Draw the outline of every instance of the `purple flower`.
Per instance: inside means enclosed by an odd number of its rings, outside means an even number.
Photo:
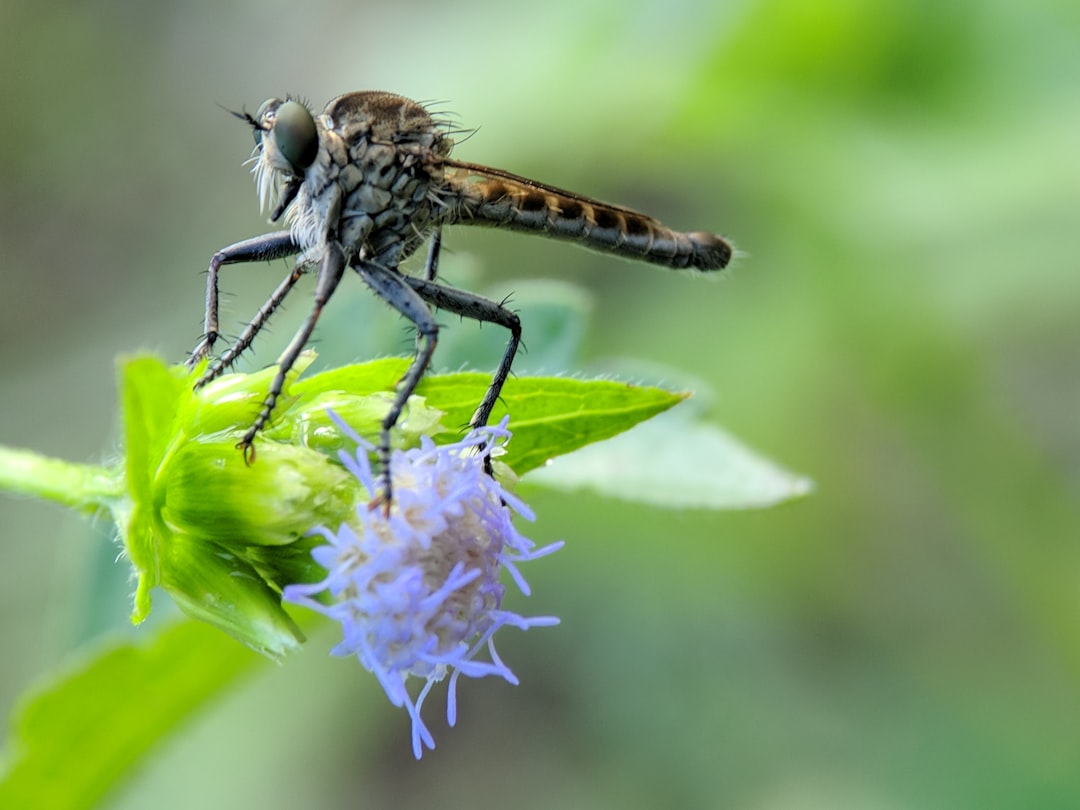
[[[524,594],[530,591],[516,565],[560,549],[562,542],[539,549],[513,527],[511,509],[530,521],[533,513],[483,471],[483,459],[510,437],[505,418],[499,426],[475,430],[457,444],[436,446],[428,437],[421,437],[421,447],[392,453],[391,467],[394,498],[388,517],[382,507],[358,507],[356,524],[343,524],[336,533],[322,526],[314,530],[328,541],[312,550],[313,559],[328,571],[324,580],[312,584],[286,586],[283,596],[287,601],[308,606],[341,623],[344,637],[330,652],[339,656],[353,655],[377,677],[393,705],[406,707],[411,718],[413,754],[420,759],[424,747],[434,749],[434,739],[421,718],[421,707],[433,685],[450,673],[446,715],[450,726],[456,722],[456,685],[458,678],[497,675],[516,685],[519,681],[496,653],[492,635],[505,624],[523,629],[558,624],[557,617],[524,617],[501,608],[505,588],[498,580],[504,567]],[[372,446],[344,425],[340,426],[359,445],[354,454],[342,451],[341,460],[375,499],[378,493],[369,460]],[[409,675],[426,681],[414,699],[405,685]],[[476,660],[477,654],[486,647],[489,660]]]

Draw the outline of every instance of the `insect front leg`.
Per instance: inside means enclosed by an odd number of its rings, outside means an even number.
[[[212,352],[214,344],[220,336],[219,327],[219,301],[218,278],[220,268],[227,264],[272,260],[296,254],[301,250],[289,231],[280,231],[256,237],[233,244],[215,253],[207,271],[206,305],[203,334],[187,361],[188,368],[193,367]]]
[[[209,366],[194,387],[198,389],[216,378],[232,365],[241,353],[250,347],[259,331],[263,328],[273,313],[304,274],[306,268],[301,264],[297,264],[287,277],[283,280],[229,348]]]

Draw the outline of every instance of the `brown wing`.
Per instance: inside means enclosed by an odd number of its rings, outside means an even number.
[[[630,215],[660,225],[656,219],[630,208],[606,202],[534,180],[503,170],[479,164],[448,158],[441,162],[447,166],[463,170],[469,174],[482,178],[495,178],[530,189],[567,198],[592,207],[600,207]]]

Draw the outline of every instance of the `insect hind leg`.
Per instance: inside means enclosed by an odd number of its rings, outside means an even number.
[[[503,305],[481,296],[414,277],[403,277],[404,282],[410,286],[423,300],[437,308],[477,321],[494,323],[507,329],[511,334],[500,363],[485,394],[470,423],[471,428],[481,427],[487,424],[494,406],[511,371],[512,364],[521,342],[522,331],[520,320],[517,314]],[[491,472],[490,457],[485,457],[485,471]]]

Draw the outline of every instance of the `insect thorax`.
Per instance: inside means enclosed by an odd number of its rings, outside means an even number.
[[[349,93],[330,102],[316,121],[320,146],[314,163],[306,171],[303,183],[287,217],[294,235],[313,259],[328,239],[336,239],[350,256],[356,255],[393,264],[413,252],[423,242],[441,208],[438,196],[443,176],[441,161],[449,152],[453,142],[440,131],[440,126],[420,104],[399,96],[377,92]]]

